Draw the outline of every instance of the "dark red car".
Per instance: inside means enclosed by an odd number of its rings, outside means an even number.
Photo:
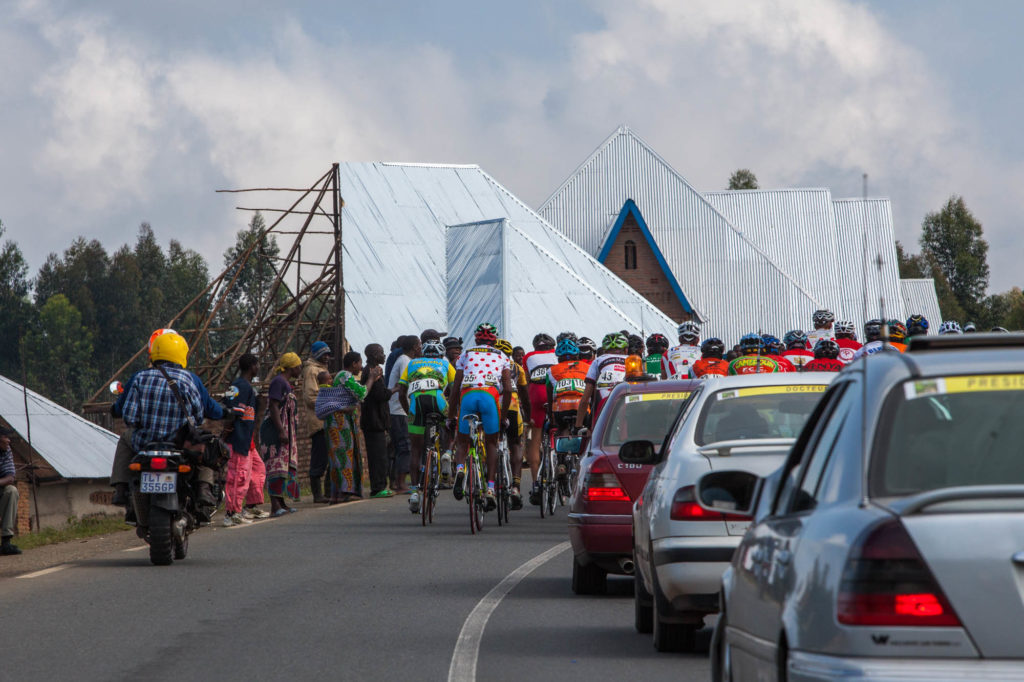
[[[643,490],[653,465],[625,464],[618,459],[619,447],[627,441],[641,439],[660,444],[670,429],[683,404],[700,381],[688,380],[621,383],[613,390],[599,416],[582,457],[579,481],[570,499],[568,521],[570,538],[574,553],[572,587],[575,594],[596,594],[605,592],[607,573],[633,574],[632,538],[632,508],[634,500]]]

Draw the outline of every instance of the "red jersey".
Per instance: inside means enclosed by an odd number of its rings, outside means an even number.
[[[856,352],[862,347],[862,344],[853,339],[841,338],[836,338],[835,341],[840,348],[838,359],[841,362],[845,365],[852,361]]]
[[[530,383],[544,385],[547,380],[548,369],[558,363],[557,357],[554,350],[536,350],[528,353],[524,356],[523,365]]]
[[[836,359],[820,358],[816,358],[805,365],[804,370],[809,371],[839,372],[844,368],[844,364],[840,361]]]
[[[803,371],[807,363],[814,359],[813,352],[807,349],[796,348],[784,351],[783,356],[799,371]]]
[[[795,366],[787,359],[781,356],[772,354],[768,354],[764,357],[770,358],[778,363],[779,367],[779,372],[793,372],[797,371]]]
[[[702,358],[693,365],[691,370],[695,378],[701,378],[715,376],[725,376],[728,374],[729,362],[723,359],[717,358]]]
[[[763,355],[759,356],[755,354],[753,355],[744,355],[733,360],[729,365],[728,371],[729,375],[741,375],[765,373],[775,373],[781,371],[779,368],[779,363],[767,356]]]

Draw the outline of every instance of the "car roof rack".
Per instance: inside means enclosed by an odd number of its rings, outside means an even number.
[[[988,348],[1015,348],[1024,347],[1024,333],[969,333],[962,334],[926,335],[910,337],[907,351],[955,350],[979,349]]]

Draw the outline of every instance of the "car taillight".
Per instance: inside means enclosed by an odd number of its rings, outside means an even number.
[[[841,624],[865,626],[918,626],[961,627],[961,622],[902,524],[896,518],[882,522],[865,532],[852,548],[844,568],[837,606],[837,619]]]
[[[167,468],[167,459],[163,457],[154,457],[149,460],[151,470],[163,470]]]
[[[671,520],[686,521],[749,521],[751,517],[737,514],[727,514],[709,511],[700,506],[696,500],[695,486],[686,486],[677,490],[673,498],[670,513]]]
[[[584,500],[589,501],[627,501],[631,499],[622,486],[618,478],[615,474],[607,457],[599,455],[590,467],[584,482]]]

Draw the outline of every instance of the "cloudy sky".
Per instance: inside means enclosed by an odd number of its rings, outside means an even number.
[[[173,236],[206,255],[213,271],[246,218],[218,188],[310,184],[335,161],[375,160],[477,163],[535,207],[619,124],[629,124],[701,191],[723,189],[732,170],[749,166],[765,187],[826,186],[836,197],[861,195],[861,175],[868,172],[870,194],[892,198],[898,238],[915,250],[922,217],[957,192],[982,222],[989,242],[993,292],[1021,284],[1024,163],[1019,29],[1024,23],[1024,2],[985,2],[592,0],[310,2],[178,0],[160,4],[121,0],[28,0],[5,2],[0,24],[0,217],[35,269],[50,251],[63,250],[77,234],[100,239],[109,250],[134,239],[139,223],[148,220],[165,243]]]

